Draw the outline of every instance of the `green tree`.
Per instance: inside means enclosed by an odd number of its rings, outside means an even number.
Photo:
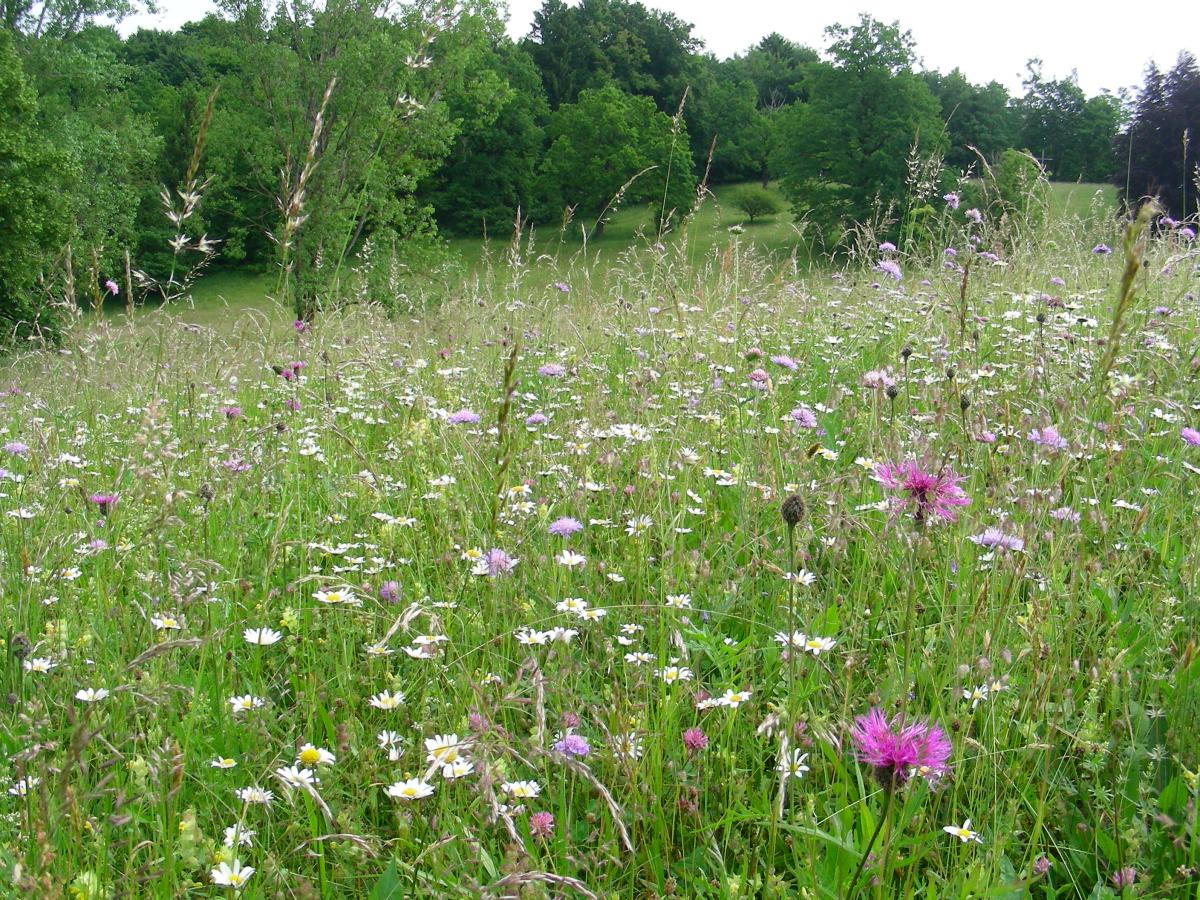
[[[546,0],[535,14],[531,32],[523,44],[541,73],[549,103],[553,109],[576,100],[583,90],[613,84],[628,93],[653,97],[660,111],[675,113],[689,80],[693,53],[701,44],[691,33],[692,26],[670,14],[648,9],[641,3],[627,0],[585,0],[577,6],[569,6],[562,0]]]
[[[532,212],[536,197],[538,168],[542,155],[545,126],[549,112],[538,71],[524,50],[505,39],[492,46],[481,46],[472,65],[463,71],[470,79],[448,87],[444,95],[457,134],[444,165],[430,178],[420,196],[434,208],[439,227],[451,233],[475,235],[509,229],[519,208],[526,216]]]
[[[762,111],[773,111],[806,99],[804,80],[808,67],[820,60],[819,54],[815,50],[788,40],[778,33],[771,33],[743,55],[733,57],[727,64],[733,76],[750,80],[755,85],[757,105]]]
[[[1107,180],[1112,171],[1112,159],[1109,150],[1120,125],[1121,111],[1119,102],[1108,94],[1088,99],[1073,76],[1067,79],[1047,79],[1041,74],[1041,60],[1029,60],[1025,83],[1026,93],[1019,103],[1021,122],[1019,142],[1040,160],[1052,178],[1060,180]]]
[[[767,190],[757,187],[745,187],[737,190],[730,200],[730,204],[736,209],[744,213],[752,224],[756,218],[773,215],[781,211],[783,206],[776,196]]]
[[[768,113],[757,107],[757,91],[753,82],[742,76],[727,62],[719,62],[709,56],[700,59],[684,114],[698,170],[708,170],[709,183],[718,184],[765,177],[772,138],[771,120]]]
[[[49,142],[40,132],[36,96],[26,79],[10,33],[0,29],[0,330],[0,340],[6,342],[38,333],[53,337],[59,324],[48,305],[49,290],[38,281],[53,265],[71,233],[71,208],[59,185],[77,178],[70,156]]]
[[[592,227],[592,237],[601,237],[607,215],[619,203],[647,203],[659,218],[660,228],[672,217],[687,214],[696,185],[685,135],[680,133],[672,118],[658,111],[650,98],[629,95],[612,86],[594,90],[584,90],[576,103],[564,105],[552,115],[548,129],[550,146],[542,166],[542,181],[548,211],[553,213],[570,207]]]
[[[926,72],[920,75],[939,102],[942,118],[946,126],[948,145],[945,161],[949,167],[961,171],[978,162],[972,146],[988,161],[997,160],[1002,151],[1015,145],[1020,118],[1005,86],[994,81],[984,85],[973,85],[957,68],[948,73]]]
[[[837,238],[848,224],[866,221],[879,206],[903,215],[908,192],[909,160],[915,148],[922,155],[936,155],[946,146],[938,102],[924,82],[912,72],[913,50],[912,35],[864,16],[854,28],[830,27],[832,63],[813,65],[806,80],[810,100],[782,111],[775,163],[795,215],[808,217],[826,232],[826,238]]]

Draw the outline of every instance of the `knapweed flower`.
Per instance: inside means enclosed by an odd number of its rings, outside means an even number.
[[[982,844],[982,839],[979,833],[971,829],[971,820],[967,818],[961,826],[955,825],[950,825],[942,827],[944,832],[958,838],[964,843],[974,842]]]
[[[553,814],[545,811],[540,811],[530,815],[529,820],[530,832],[533,837],[544,838],[551,835],[555,824],[555,820]]]
[[[881,709],[873,708],[865,715],[857,718],[851,732],[857,758],[862,762],[872,766],[881,784],[888,789],[902,785],[914,774],[932,781],[949,770],[948,762],[953,746],[941,727],[920,720],[906,721],[899,713],[889,721]]]
[[[1200,444],[1200,431],[1189,427],[1184,427],[1180,433],[1181,439],[1187,444],[1195,446]]]
[[[931,516],[947,521],[954,521],[956,517],[953,507],[969,505],[971,498],[957,485],[961,478],[948,468],[944,468],[937,473],[926,472],[916,460],[907,460],[902,462],[880,464],[876,467],[874,477],[877,482],[886,488],[903,492],[905,496],[902,506],[911,506],[914,519],[921,523]]]
[[[118,495],[110,493],[94,493],[88,497],[89,501],[97,506],[101,514],[106,516],[118,502]]]
[[[1008,534],[995,527],[990,527],[980,534],[971,536],[967,540],[989,549],[1020,551],[1024,549],[1024,541],[1019,537]]]
[[[386,603],[393,604],[398,603],[401,595],[401,587],[398,581],[390,580],[383,583],[380,587],[378,593],[379,599]]]
[[[243,866],[239,860],[234,859],[232,865],[224,861],[211,871],[210,876],[213,883],[222,886],[230,887],[236,890],[243,888],[255,871],[254,867]]]

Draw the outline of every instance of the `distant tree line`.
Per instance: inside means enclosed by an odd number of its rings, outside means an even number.
[[[366,261],[389,270],[420,268],[423,253],[435,254],[439,235],[507,235],[519,219],[599,236],[614,208],[641,205],[648,230],[665,230],[689,212],[699,183],[778,182],[793,212],[834,237],[849,224],[891,209],[893,222],[909,221],[947,176],[934,176],[914,192],[914,172],[977,172],[1013,149],[1027,151],[1051,179],[1116,182],[1130,199],[1159,192],[1178,217],[1196,212],[1194,135],[1200,91],[1195,60],[1185,55],[1168,74],[1151,69],[1141,94],[1131,103],[1107,92],[1088,98],[1074,79],[1048,80],[1031,60],[1023,96],[1012,96],[1001,83],[973,84],[960,72],[919,71],[911,33],[865,16],[851,26],[833,25],[821,52],[772,33],[734,58],[717,60],[679,17],[627,0],[545,0],[522,41],[508,39],[495,0],[441,0],[398,6],[387,0],[218,0],[218,12],[173,32],[142,30],[122,39],[111,25],[136,6],[129,0],[0,0],[0,322],[10,334],[54,327],[49,301],[88,302],[125,289],[170,298],[205,264],[254,266],[284,273],[281,283],[302,313],[343,288]]]

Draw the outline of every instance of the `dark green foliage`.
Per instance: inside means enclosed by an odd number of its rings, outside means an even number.
[[[1072,181],[1106,181],[1112,176],[1112,158],[1109,149],[1120,124],[1121,111],[1119,101],[1106,93],[1088,99],[1074,79],[1049,80],[1042,78],[1039,60],[1030,60],[1025,95],[1018,105],[1021,116],[1018,145],[1027,149],[1039,159],[1053,179]]]
[[[744,213],[751,222],[758,218],[773,215],[783,210],[783,205],[774,194],[767,190],[757,187],[745,187],[738,190],[730,200],[731,205],[736,209]]]
[[[819,55],[815,50],[792,42],[777,33],[771,33],[743,55],[733,57],[727,64],[733,77],[747,79],[754,83],[759,109],[773,111],[798,101],[803,102],[806,98],[804,83],[805,73],[810,65],[819,61]]]
[[[996,160],[1002,151],[1013,146],[1019,126],[1019,117],[1006,88],[996,81],[982,86],[971,83],[956,69],[947,74],[926,71],[920,75],[939,102],[948,140],[945,162],[952,170],[962,171],[978,163],[978,156],[969,148],[973,147],[988,161]]]
[[[577,6],[569,6],[562,0],[547,0],[535,14],[531,34],[523,44],[539,69],[551,108],[574,102],[583,90],[611,84],[628,93],[652,97],[661,112],[675,113],[688,83],[693,53],[701,44],[691,33],[691,26],[668,13],[648,9],[641,3],[624,0],[585,0]]]
[[[74,182],[79,174],[67,152],[54,146],[41,132],[35,93],[26,79],[10,33],[0,30],[0,344],[39,334],[52,338],[57,329],[57,321],[47,306],[51,293],[38,283],[40,276],[54,265],[71,233],[71,209],[68,197],[61,191],[60,184]]]
[[[1180,219],[1200,213],[1197,203],[1196,165],[1197,155],[1194,144],[1200,132],[1200,73],[1194,56],[1186,53],[1180,56],[1175,66],[1165,75],[1153,65],[1148,68],[1145,82],[1139,94],[1130,123],[1114,143],[1118,174],[1115,178],[1125,202],[1134,205],[1143,197],[1156,196],[1170,215]]]
[[[615,204],[648,204],[657,216],[680,216],[688,213],[696,186],[685,136],[669,116],[657,111],[650,97],[634,97],[611,86],[582,92],[577,103],[563,105],[551,118],[548,130],[550,146],[542,166],[547,214],[551,216],[569,206],[597,238],[603,232],[603,214]]]
[[[707,169],[710,185],[766,178],[773,133],[772,122],[768,113],[757,108],[757,91],[752,81],[738,75],[729,62],[721,63],[710,57],[703,57],[698,66],[697,76],[685,108],[685,119],[696,164],[700,171]]]
[[[907,193],[908,161],[915,148],[923,156],[939,153],[946,143],[938,103],[922,79],[911,71],[912,37],[897,28],[865,18],[854,28],[831,27],[833,63],[812,66],[806,79],[810,100],[782,111],[775,166],[795,213],[819,225],[826,238],[837,240],[843,227],[870,219],[875,211],[892,209],[894,218],[900,218]]]
[[[525,50],[506,41],[480,48],[467,71],[471,82],[448,87],[445,100],[458,133],[444,165],[431,178],[420,196],[434,208],[439,226],[449,233],[465,235],[502,234],[512,228],[518,208],[528,217],[537,196],[537,173],[549,111],[537,70]]]

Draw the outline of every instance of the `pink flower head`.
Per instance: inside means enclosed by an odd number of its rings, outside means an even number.
[[[117,296],[119,293],[119,286],[113,279],[107,279],[104,284],[106,291],[113,296]]]
[[[1068,441],[1062,437],[1054,426],[1050,425],[1039,430],[1035,428],[1028,434],[1027,438],[1032,442],[1041,446],[1054,450],[1060,450],[1068,448]]]
[[[886,488],[901,491],[905,494],[903,506],[913,506],[913,516],[916,521],[923,522],[931,515],[946,521],[954,521],[957,517],[952,507],[970,505],[971,499],[957,484],[962,478],[947,467],[936,473],[926,472],[916,460],[907,460],[899,463],[886,463],[877,465],[874,476],[876,481]]]
[[[872,766],[882,785],[888,789],[902,785],[913,775],[920,775],[930,781],[949,771],[948,761],[952,750],[952,745],[947,735],[940,727],[922,720],[905,721],[903,715],[898,714],[889,721],[882,710],[876,707],[856,719],[851,734],[858,760]]]
[[[530,832],[532,836],[539,838],[549,837],[553,830],[555,823],[555,819],[552,813],[544,811],[540,811],[532,814],[529,819]]]
[[[1180,434],[1183,441],[1190,445],[1200,445],[1200,431],[1189,427],[1186,427],[1181,430]]]
[[[118,500],[118,495],[109,493],[95,493],[89,496],[89,501],[97,506],[102,515],[107,515],[116,504]]]
[[[448,416],[447,422],[452,425],[473,424],[480,422],[480,416],[476,413],[468,409],[462,409]]]
[[[694,727],[685,730],[682,734],[682,742],[690,754],[698,753],[704,750],[708,744],[708,736],[699,728]]]
[[[1112,873],[1110,879],[1116,889],[1121,890],[1134,885],[1137,879],[1137,871],[1132,867],[1124,867]]]

